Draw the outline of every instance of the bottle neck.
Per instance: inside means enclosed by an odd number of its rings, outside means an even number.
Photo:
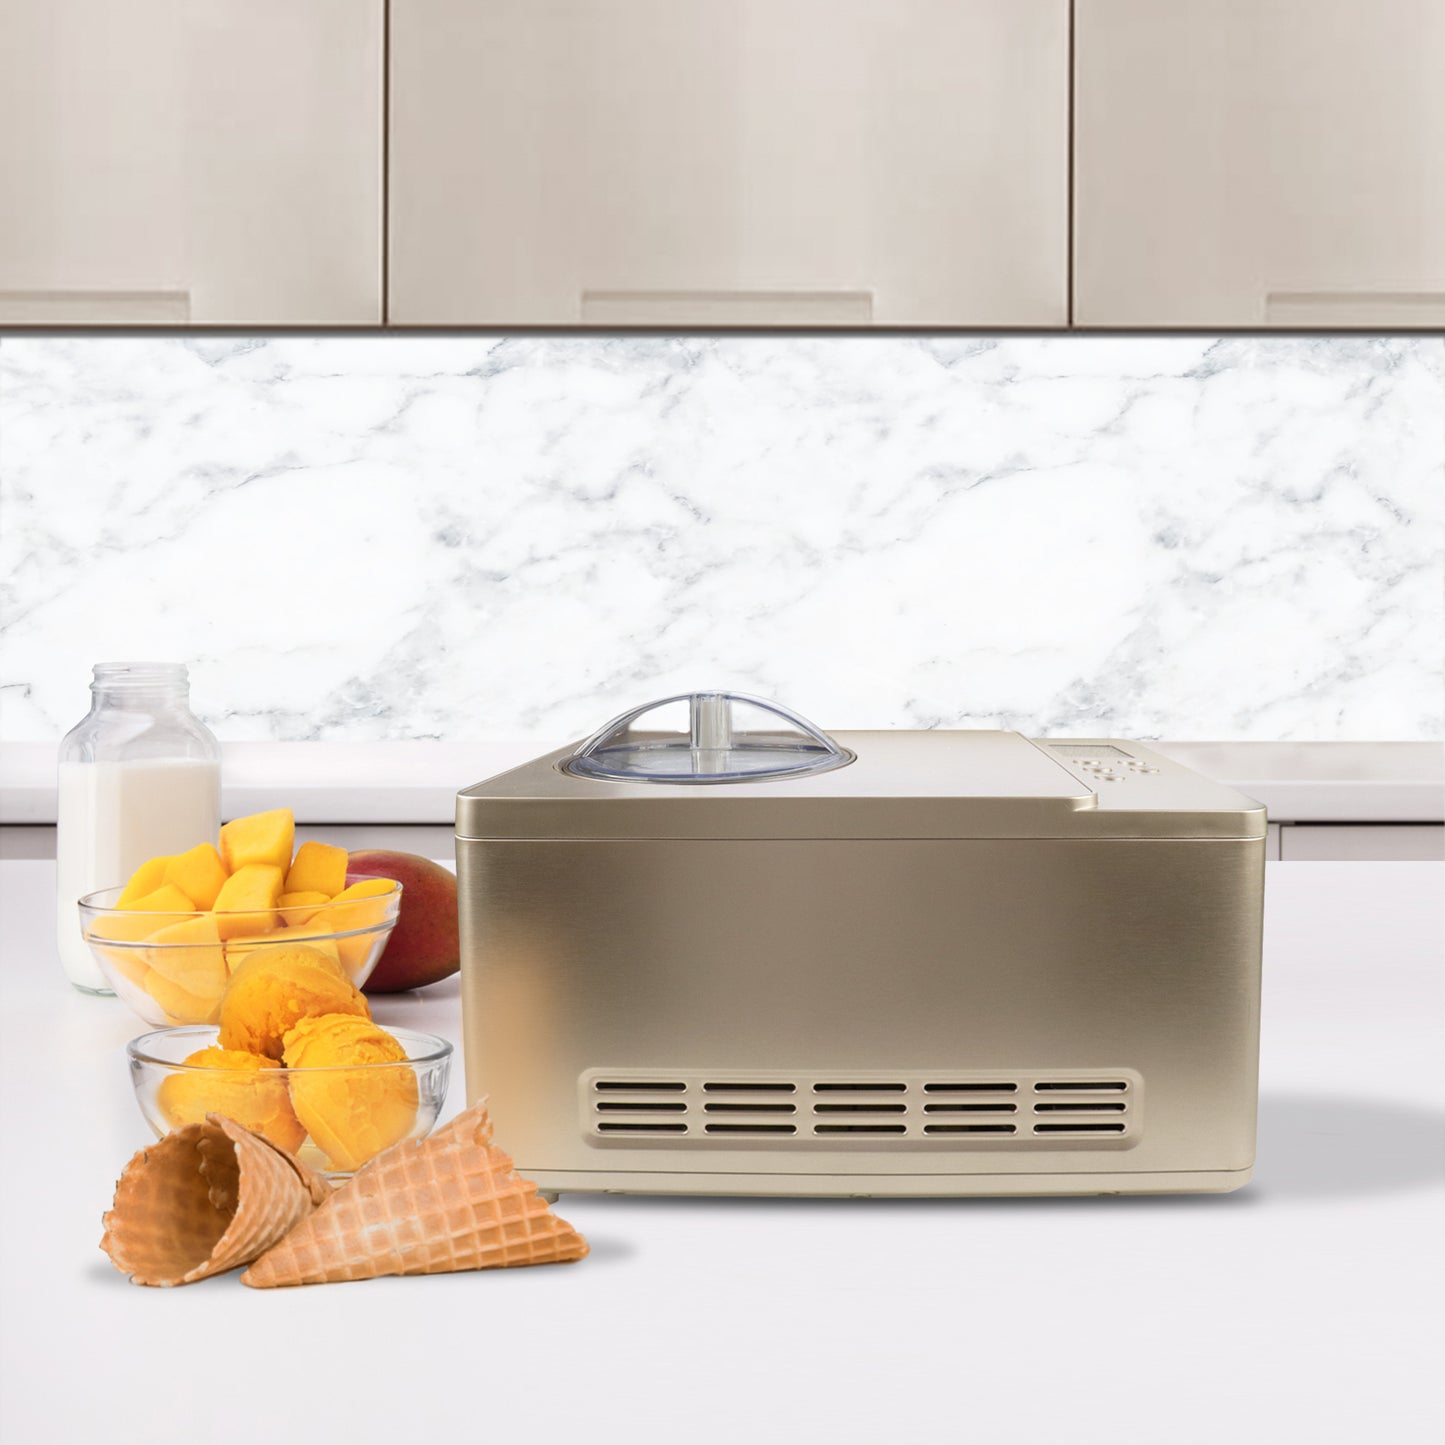
[[[155,711],[169,709],[189,710],[189,684],[187,667],[180,664],[150,663],[95,664],[91,686],[93,710],[115,709],[137,711]]]

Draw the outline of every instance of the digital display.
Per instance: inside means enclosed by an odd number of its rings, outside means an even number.
[[[1069,757],[1092,758],[1127,758],[1133,756],[1120,749],[1106,745],[1050,745],[1052,750]]]

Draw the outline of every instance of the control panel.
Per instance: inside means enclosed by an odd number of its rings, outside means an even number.
[[[1071,738],[1029,740],[1076,783],[1085,786],[1092,796],[1083,808],[1095,812],[1094,824],[1103,836],[1126,837],[1230,838],[1251,841],[1265,838],[1266,818],[1260,804],[1194,771],[1148,745],[1127,739]]]
[[[1101,743],[1063,744],[1045,743],[1046,747],[1073,773],[1089,783],[1118,783],[1139,775],[1159,773],[1159,766],[1134,756],[1114,745]]]

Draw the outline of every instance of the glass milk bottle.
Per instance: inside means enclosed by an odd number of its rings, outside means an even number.
[[[61,960],[69,980],[83,992],[111,993],[82,936],[76,901],[87,893],[123,884],[140,864],[152,856],[178,853],[218,837],[220,822],[220,747],[215,737],[190,710],[187,667],[174,663],[128,662],[94,665],[91,712],[62,740],[59,751],[57,857],[57,938]]]

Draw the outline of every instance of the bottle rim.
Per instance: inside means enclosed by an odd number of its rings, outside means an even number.
[[[186,664],[154,661],[124,661],[93,664],[92,690],[112,690],[117,688],[166,687],[180,687],[188,684],[188,668]]]

